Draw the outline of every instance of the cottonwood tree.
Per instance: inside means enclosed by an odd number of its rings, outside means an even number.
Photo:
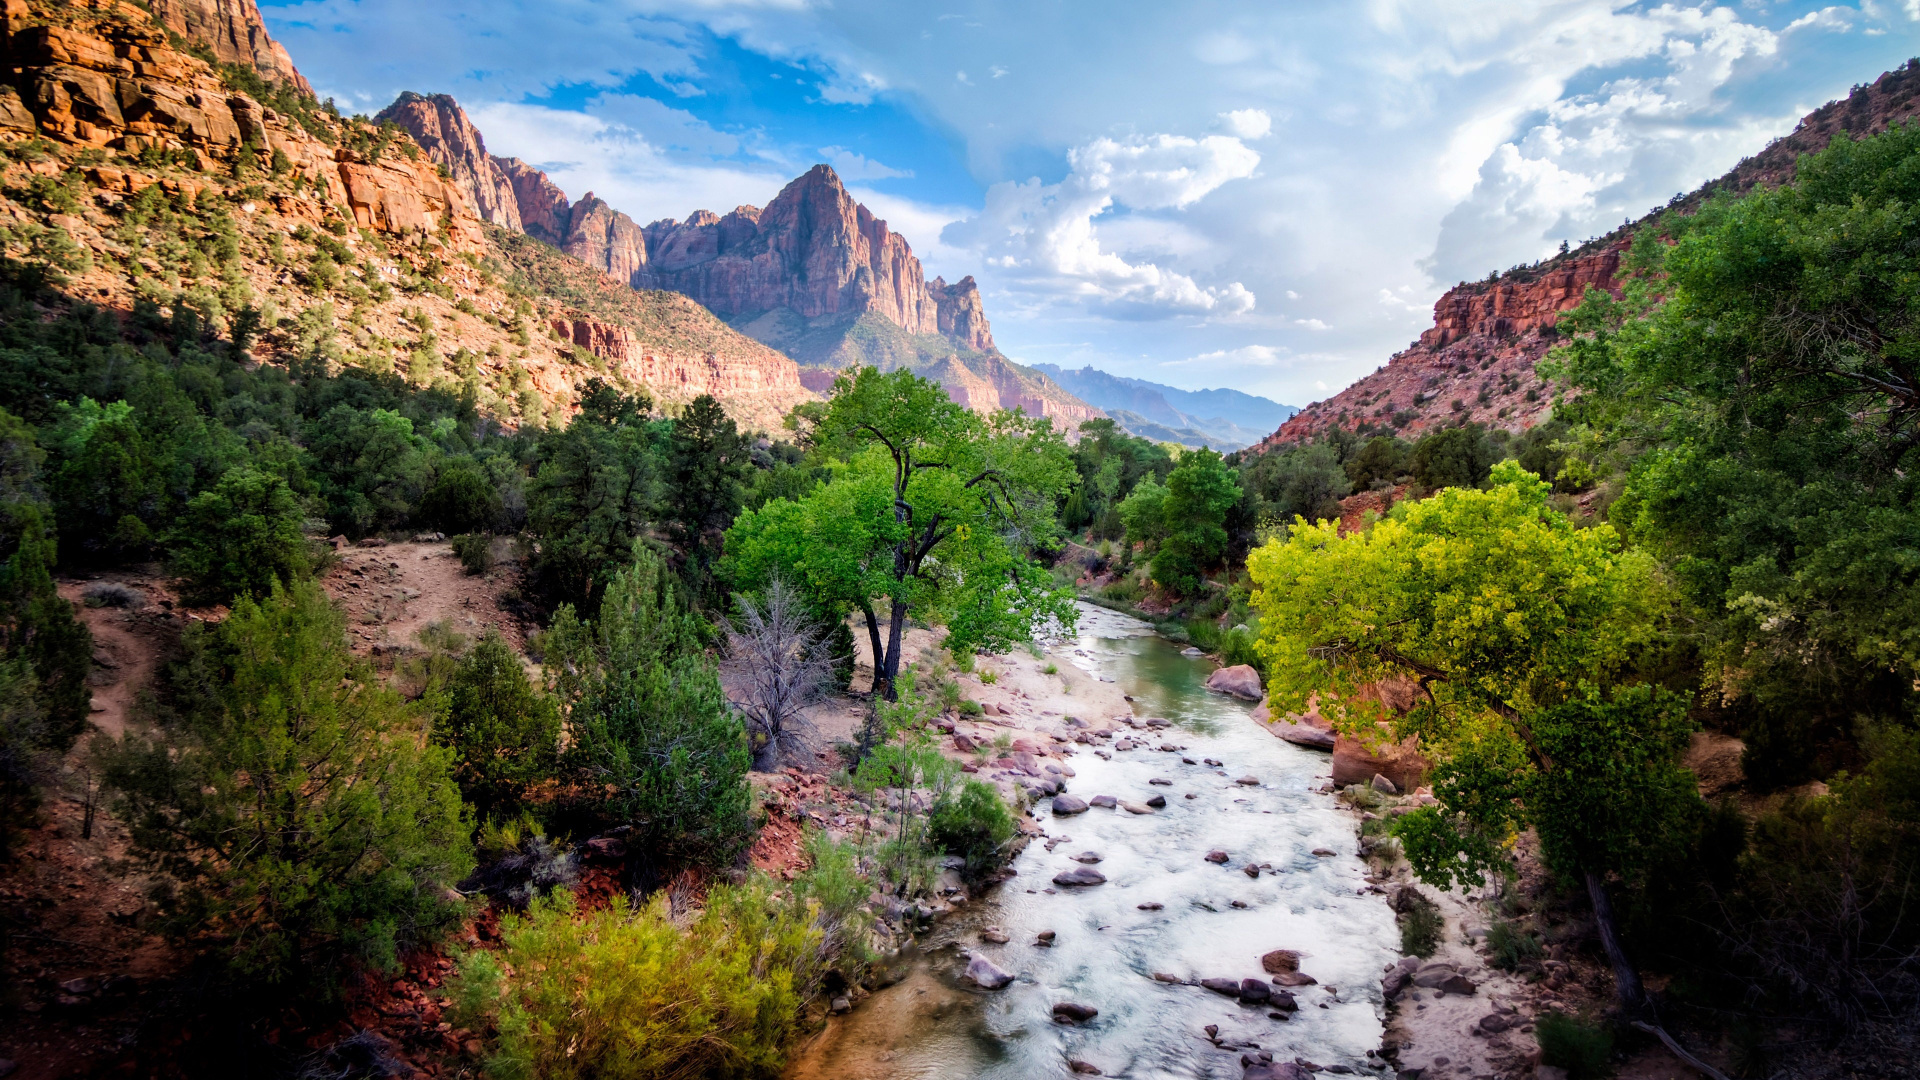
[[[1399,677],[1420,686],[1414,708],[1391,721],[1396,737],[1416,735],[1435,764],[1434,791],[1441,805],[1403,816],[1395,829],[1421,879],[1443,887],[1482,880],[1502,867],[1508,846],[1521,829],[1536,829],[1549,867],[1585,884],[1623,1004],[1639,1011],[1645,1000],[1639,976],[1622,947],[1608,892],[1608,877],[1644,866],[1699,802],[1690,775],[1677,763],[1689,735],[1684,699],[1635,676],[1669,601],[1664,583],[1646,554],[1623,549],[1610,526],[1579,530],[1548,505],[1549,486],[1510,461],[1494,467],[1490,491],[1450,488],[1427,500],[1404,504],[1369,530],[1341,535],[1338,524],[1296,521],[1289,538],[1254,551],[1250,563],[1274,710],[1304,711],[1317,693],[1320,711],[1355,736],[1377,737],[1382,708],[1356,693],[1369,684]]]
[[[833,678],[834,659],[829,653],[827,632],[813,617],[804,601],[780,576],[774,576],[761,597],[737,596],[738,617],[725,626],[726,646],[721,671],[740,688],[739,708],[745,717],[756,768],[767,771],[777,767],[782,752],[792,750],[798,743],[803,710],[817,700]]]
[[[1065,443],[1049,421],[1006,410],[984,418],[955,404],[939,385],[902,370],[887,374],[865,368],[838,380],[815,436],[824,443],[845,447],[828,480],[798,500],[777,499],[741,515],[727,535],[724,571],[737,590],[759,589],[779,570],[829,619],[855,610],[863,617],[874,661],[876,694],[894,700],[908,616],[948,625],[950,649],[1001,649],[1028,638],[1049,619],[1072,620],[1070,594],[1054,587],[1030,554],[1059,538],[1053,508],[1075,475]]]

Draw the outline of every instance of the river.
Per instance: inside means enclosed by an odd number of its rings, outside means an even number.
[[[1083,604],[1076,638],[1054,643],[1052,655],[1132,695],[1135,715],[1172,721],[1151,740],[1185,748],[1171,753],[1143,747],[1101,758],[1085,750],[1073,758],[1069,791],[1087,800],[1102,793],[1137,802],[1164,794],[1167,806],[1148,816],[1099,807],[1071,817],[1051,817],[1044,802],[1034,810],[1048,836],[1029,844],[1013,864],[1016,875],[928,935],[900,981],[874,994],[801,1053],[791,1077],[1017,1080],[1069,1075],[1069,1061],[1086,1062],[1110,1077],[1239,1079],[1249,1042],[1284,1062],[1297,1058],[1367,1073],[1385,1073],[1366,1053],[1380,1044],[1380,971],[1398,957],[1396,924],[1381,897],[1367,894],[1351,818],[1315,789],[1325,782],[1328,756],[1279,741],[1250,718],[1248,706],[1203,689],[1210,662],[1188,655],[1137,620]],[[1155,981],[1155,972],[1186,979],[1263,977],[1259,957],[1274,948],[1301,951],[1300,969],[1319,983],[1293,989],[1300,1009],[1284,1020],[1197,986]],[[981,991],[959,976],[976,950],[1019,978],[1001,991]],[[1088,888],[1054,888],[1051,879],[1090,851],[1108,882]],[[1052,1006],[1065,1000],[1098,1008],[1096,1019],[1072,1026],[1053,1022]],[[1008,944],[983,944],[980,931],[993,925],[1006,931]],[[1212,848],[1229,853],[1224,866],[1204,861]],[[1035,944],[1042,930],[1056,934],[1051,948]],[[1217,1025],[1221,1046],[1207,1036],[1205,1026]]]

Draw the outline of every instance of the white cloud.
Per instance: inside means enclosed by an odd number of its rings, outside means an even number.
[[[1256,108],[1249,108],[1225,112],[1220,115],[1228,132],[1241,139],[1260,139],[1269,134],[1272,128],[1271,116],[1264,110]]]
[[[913,171],[894,169],[843,147],[830,146],[819,149],[819,153],[826,162],[832,166],[843,181],[870,180],[913,177]]]
[[[1099,138],[1072,149],[1067,156],[1072,171],[1060,184],[1047,185],[1037,179],[996,184],[987,191],[985,210],[975,218],[947,227],[943,242],[977,251],[989,266],[1041,293],[1132,319],[1183,313],[1243,313],[1253,310],[1256,298],[1239,282],[1204,287],[1188,275],[1150,262],[1129,260],[1103,247],[1096,220],[1119,206],[1137,212],[1185,210],[1226,183],[1252,176],[1261,156],[1232,136],[1208,136],[1200,139],[1164,134],[1123,139]]]
[[[1266,345],[1254,344],[1231,349],[1212,350],[1179,360],[1163,362],[1162,366],[1199,365],[1226,371],[1245,366],[1270,367],[1285,363],[1289,358],[1289,351],[1284,348]]]
[[[1321,320],[1316,318],[1309,318],[1305,319],[1294,319],[1293,324],[1310,330],[1321,331],[1327,330],[1331,328],[1328,324]]]

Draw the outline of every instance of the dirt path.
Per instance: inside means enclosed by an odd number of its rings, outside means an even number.
[[[367,653],[411,646],[429,624],[440,622],[471,639],[496,628],[518,649],[524,649],[525,632],[518,619],[501,605],[501,594],[515,586],[521,567],[505,558],[483,575],[468,575],[447,541],[390,543],[377,546],[353,546],[340,550],[338,562],[322,580],[325,588],[347,615],[349,641],[356,652]],[[505,557],[506,541],[496,541],[496,550]]]

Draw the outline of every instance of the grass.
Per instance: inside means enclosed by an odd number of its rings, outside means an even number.
[[[1540,940],[1523,925],[1512,920],[1497,920],[1489,928],[1487,941],[1493,966],[1502,970],[1515,971],[1525,962],[1538,959],[1544,953]]]
[[[1543,1063],[1567,1070],[1570,1080],[1598,1080],[1612,1073],[1611,1061],[1613,1045],[1611,1033],[1602,1025],[1563,1013],[1553,1012],[1539,1017],[1536,1027],[1536,1037],[1541,1049]]]

